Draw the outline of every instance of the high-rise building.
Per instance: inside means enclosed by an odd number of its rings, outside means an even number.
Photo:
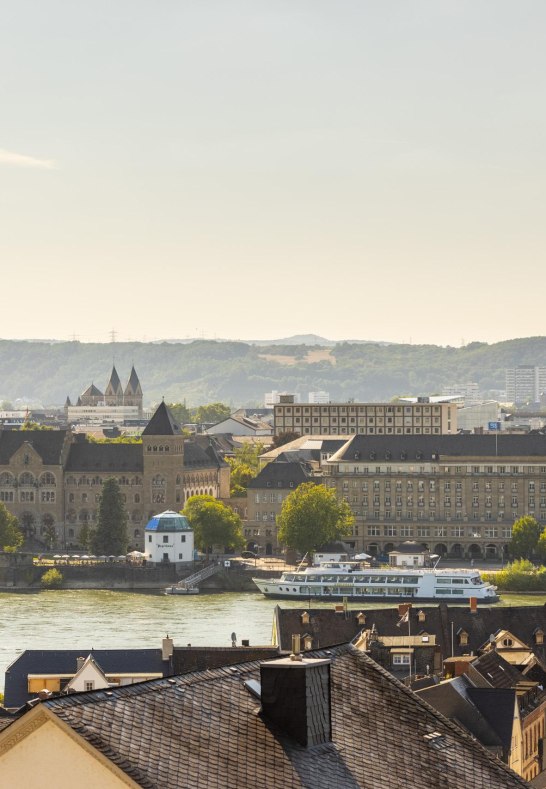
[[[506,401],[514,403],[539,402],[541,393],[546,391],[546,367],[542,367],[529,365],[520,365],[513,368],[508,368],[505,370],[506,390]]]

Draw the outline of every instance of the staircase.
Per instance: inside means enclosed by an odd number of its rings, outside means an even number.
[[[192,588],[198,588],[200,582],[222,571],[223,569],[222,565],[216,564],[211,564],[178,582],[176,586],[187,589]]]

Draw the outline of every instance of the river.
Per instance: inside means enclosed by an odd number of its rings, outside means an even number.
[[[91,649],[160,647],[162,638],[168,633],[178,646],[193,645],[230,646],[232,632],[237,633],[237,640],[249,639],[251,645],[267,645],[271,643],[273,611],[278,601],[269,600],[257,593],[220,593],[186,597],[156,594],[95,590],[58,590],[33,593],[0,593],[0,689],[3,689],[5,669],[25,649],[82,649],[82,654]],[[546,603],[546,595],[510,595],[502,595],[500,605],[540,605]],[[282,607],[301,607],[301,601],[282,601]],[[313,607],[331,607],[332,603],[313,603]],[[382,607],[384,603],[368,603],[365,608]],[[362,603],[350,603],[350,609],[361,609]]]

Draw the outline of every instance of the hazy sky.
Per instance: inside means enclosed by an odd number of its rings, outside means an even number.
[[[353,338],[450,344],[544,334],[546,165],[546,3],[542,0],[251,0],[0,0],[0,337],[49,337],[107,341],[113,327],[119,340],[195,336],[269,339],[311,331],[334,339]]]

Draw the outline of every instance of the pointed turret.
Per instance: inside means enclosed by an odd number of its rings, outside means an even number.
[[[72,404],[69,396],[67,396],[65,403],[65,408],[72,406]]]
[[[112,369],[111,375],[104,394],[105,404],[114,406],[123,404],[123,391],[118,373],[114,365]]]
[[[163,400],[158,407],[146,427],[143,431],[142,435],[157,436],[168,436],[183,435],[179,425],[175,421],[171,412]]]
[[[131,406],[137,406],[139,410],[139,415],[142,416],[143,394],[140,382],[134,366],[133,364],[130,375],[130,377],[124,392],[124,405]]]

